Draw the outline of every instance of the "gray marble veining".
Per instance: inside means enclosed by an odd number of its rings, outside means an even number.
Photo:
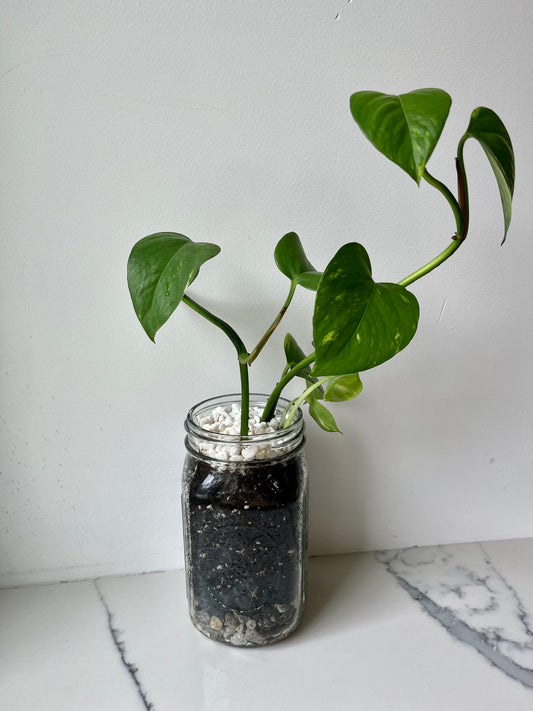
[[[161,711],[172,708],[187,711],[270,711],[273,707],[297,711],[322,711],[330,705],[337,711],[352,711],[354,707],[377,711],[430,709],[434,711],[508,711],[530,711],[533,707],[531,614],[533,606],[533,539],[397,551],[379,555],[364,553],[309,559],[309,606],[301,630],[281,644],[253,650],[234,649],[207,639],[189,622],[183,570],[5,590],[0,591],[0,708],[35,711],[37,699],[39,711],[84,711]],[[442,624],[455,636],[445,634]]]
[[[509,676],[527,686],[533,688],[533,620],[530,612],[511,584],[493,562],[482,544],[466,544],[460,545],[402,549],[377,553],[376,557],[398,581],[400,585],[457,639],[470,645]]]
[[[108,629],[115,647],[123,664],[136,688],[138,694],[146,711],[155,711],[154,705],[149,700],[147,694],[140,681],[138,675],[138,669],[136,665],[130,661],[128,661],[125,643],[121,638],[121,633],[119,629],[114,626],[114,616],[98,584],[98,580],[96,578],[93,582],[99,598],[106,612],[107,622]]]

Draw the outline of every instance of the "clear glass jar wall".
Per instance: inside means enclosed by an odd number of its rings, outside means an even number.
[[[239,395],[228,395],[203,402],[190,410],[185,423],[187,453],[183,472],[182,499],[187,589],[190,616],[194,625],[210,638],[238,646],[255,646],[269,644],[283,639],[297,627],[301,617],[305,598],[308,481],[303,449],[305,424],[300,410],[290,427],[276,432],[245,437],[209,432],[198,425],[199,418],[217,407],[228,407],[239,402]],[[238,461],[225,461],[215,458],[221,446],[237,454],[257,451],[266,458]],[[263,408],[267,396],[251,395],[251,404]],[[287,402],[282,400],[279,407],[284,408]]]

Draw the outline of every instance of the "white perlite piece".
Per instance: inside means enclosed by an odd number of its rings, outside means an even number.
[[[245,461],[270,459],[284,453],[289,448],[274,448],[272,442],[259,442],[251,444],[243,444],[236,442],[226,444],[215,442],[199,442],[199,448],[201,453],[211,458],[226,461]],[[228,407],[220,406],[196,418],[196,424],[203,429],[218,434],[240,436],[241,407],[235,403]],[[249,435],[263,435],[276,432],[281,429],[281,417],[277,415],[268,422],[261,422],[262,409],[255,406],[250,408],[248,427]]]

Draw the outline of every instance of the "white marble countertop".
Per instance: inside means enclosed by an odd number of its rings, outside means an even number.
[[[0,592],[0,706],[11,711],[241,711],[286,710],[445,711],[533,711],[533,539],[479,544],[466,544],[310,559],[307,609],[300,630],[284,641],[266,648],[237,649],[209,640],[196,631],[188,620],[183,571],[177,571],[5,590]]]

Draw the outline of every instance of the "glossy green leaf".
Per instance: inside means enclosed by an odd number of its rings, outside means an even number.
[[[308,404],[310,414],[320,427],[326,431],[333,432],[340,432],[333,416],[326,407],[318,401],[324,399],[324,390],[322,385],[314,388],[311,392],[305,394],[305,400]],[[288,365],[292,367],[305,358],[305,355],[291,334],[286,334],[284,345]],[[308,365],[298,375],[306,381],[306,388],[308,388],[317,382],[317,378],[310,377],[310,369]],[[332,378],[330,382],[341,380],[341,378]],[[339,398],[339,400],[350,398]],[[344,377],[352,377],[350,376],[341,376]]]
[[[419,184],[426,165],[439,139],[451,106],[451,97],[441,89],[427,88],[399,95],[390,95],[373,91],[361,91],[351,95],[350,104],[352,115],[364,134],[379,151],[405,171]]]
[[[287,333],[284,340],[284,350],[287,363],[291,368],[306,358],[305,354],[298,344],[295,338],[289,333]],[[307,369],[307,373],[310,373],[310,368],[308,367],[301,370],[303,375]]]
[[[316,296],[313,320],[313,333],[316,356],[315,365],[311,374],[315,376],[340,375],[361,372],[379,365],[394,356],[410,342],[417,328],[419,311],[417,299],[405,288],[397,284],[377,283],[372,279],[370,260],[364,247],[356,243],[349,243],[340,248],[325,270]]]
[[[317,399],[313,399],[309,404],[309,414],[322,429],[329,432],[341,432],[338,427],[333,416],[329,410],[321,403]]]
[[[148,336],[153,342],[156,333],[177,307],[190,283],[194,280],[202,264],[213,257],[221,250],[219,246],[208,243],[195,243],[185,236],[177,233],[163,232],[150,235],[142,239],[135,244],[130,254],[127,273],[129,289],[135,311],[140,322]]]
[[[306,356],[294,338],[290,333],[287,333],[284,340],[284,347],[287,364],[290,368],[292,368],[303,360]],[[308,387],[316,382],[317,378],[311,377],[311,367],[308,365],[301,370],[297,375],[297,376],[305,379]],[[312,394],[319,399],[323,398],[324,391],[321,385]]]
[[[276,246],[274,254],[276,263],[281,272],[292,281],[310,290],[316,291],[322,274],[316,270],[307,258],[300,240],[296,233],[291,232],[283,236]]]
[[[312,291],[316,291],[318,287],[322,274],[321,272],[313,271],[303,272],[296,277],[296,282],[301,286],[307,289]]]
[[[514,190],[515,172],[514,153],[510,137],[503,123],[493,110],[483,107],[478,107],[472,113],[469,125],[464,138],[474,138],[479,142],[486,154],[495,174],[500,193],[504,217],[504,242],[511,221],[512,199]]]
[[[326,384],[324,392],[324,399],[327,401],[339,402],[351,400],[361,393],[363,386],[359,376],[356,372],[351,374],[332,377]]]

